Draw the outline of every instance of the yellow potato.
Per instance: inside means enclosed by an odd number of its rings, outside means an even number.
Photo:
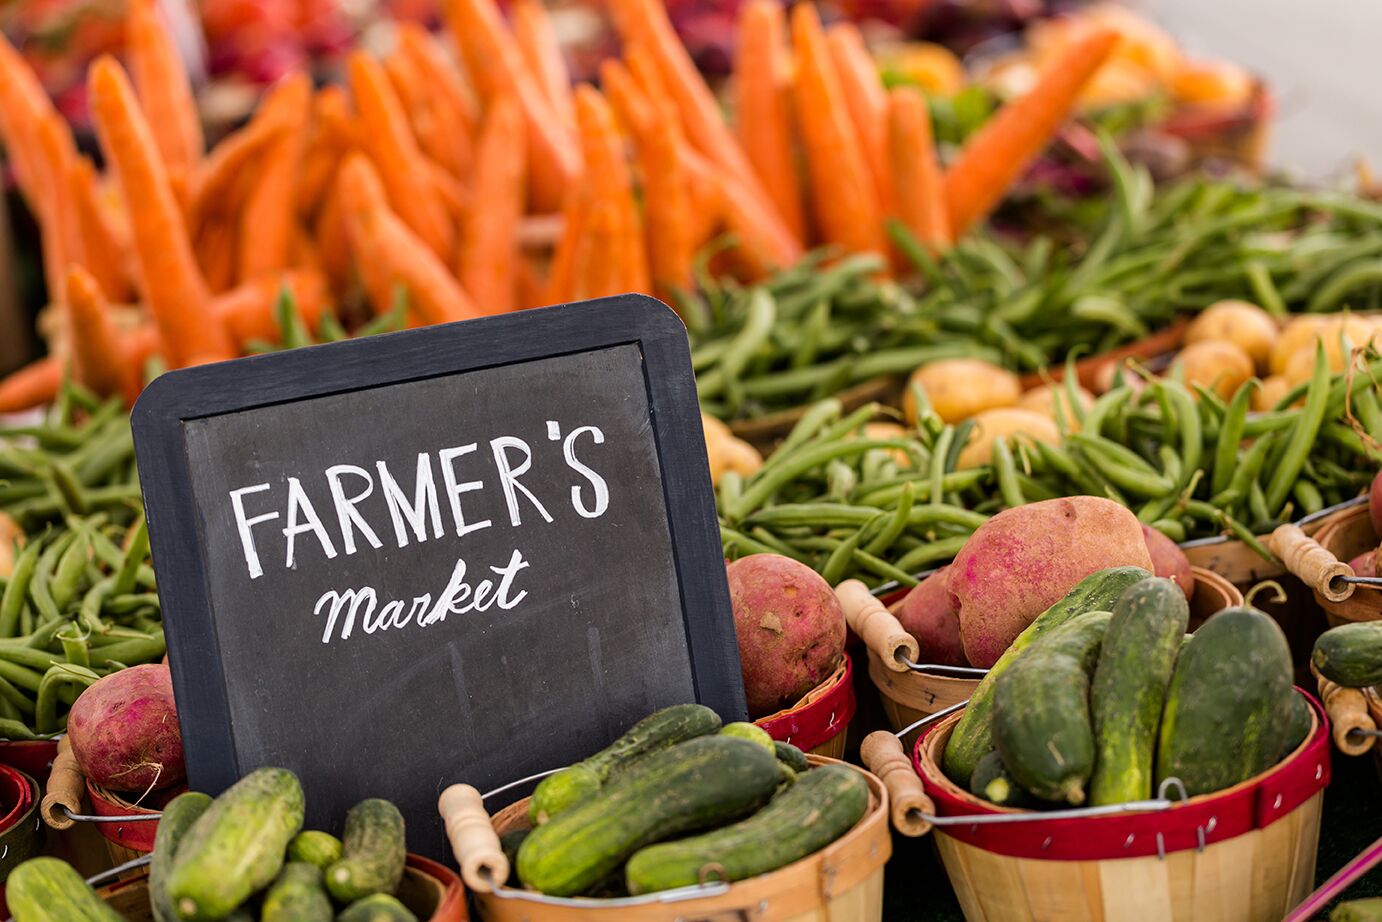
[[[746,477],[762,467],[763,458],[755,448],[747,442],[736,437],[725,423],[702,412],[701,417],[704,431],[712,483],[718,485],[724,474],[732,471]]]
[[[1006,369],[978,359],[957,358],[934,361],[919,368],[912,374],[911,381],[920,384],[936,413],[947,423],[957,422],[993,407],[1012,406],[1022,394],[1018,377]],[[916,404],[910,386],[904,398],[904,409],[908,423],[915,424],[917,417]]]
[[[1272,375],[1264,380],[1261,387],[1254,391],[1252,399],[1252,409],[1257,412],[1266,412],[1272,410],[1279,401],[1291,388],[1291,384],[1284,375]]]
[[[1063,384],[1039,386],[1024,393],[1014,406],[1036,412],[1053,420],[1057,420],[1055,408],[1058,402],[1067,425],[1073,430],[1078,430],[1078,424],[1072,410],[1067,392]],[[1077,400],[1082,410],[1088,410],[1094,402],[1094,396],[1077,384],[1076,393]]]
[[[1252,360],[1244,350],[1230,342],[1207,340],[1186,345],[1174,362],[1182,367],[1186,386],[1190,387],[1197,384],[1212,390],[1225,399],[1230,398],[1244,382],[1253,377],[1254,369]]]
[[[1259,370],[1266,370],[1272,347],[1279,335],[1278,325],[1266,311],[1256,305],[1240,300],[1224,300],[1209,306],[1186,329],[1185,342],[1222,341],[1234,343],[1246,352]]]
[[[1308,344],[1312,344],[1316,335],[1323,326],[1329,322],[1330,317],[1322,315],[1305,315],[1292,318],[1284,327],[1270,351],[1268,368],[1272,374],[1281,374],[1296,351]]]
[[[1353,349],[1361,347],[1371,340],[1382,344],[1382,337],[1373,324],[1361,317],[1337,315],[1325,319],[1315,331],[1315,335],[1306,339],[1287,358],[1281,372],[1293,385],[1310,377],[1315,367],[1315,339],[1322,342],[1329,367],[1332,373],[1340,373],[1347,365],[1348,357]]]
[[[910,435],[909,431],[898,423],[883,421],[873,421],[865,424],[862,429],[863,437],[870,439],[883,439],[906,438]],[[897,463],[900,467],[909,468],[912,464],[912,459],[904,449],[895,449],[888,453]]]
[[[17,523],[7,514],[0,512],[0,578],[8,578],[13,572],[16,545],[22,545],[24,540],[24,533]]]
[[[974,416],[974,426],[966,443],[957,460],[957,469],[973,468],[991,463],[994,442],[1001,437],[1011,444],[1016,439],[1024,439],[1030,442],[1040,441],[1052,445],[1059,445],[1061,435],[1054,421],[1038,412],[1014,407],[1001,407],[983,411]]]

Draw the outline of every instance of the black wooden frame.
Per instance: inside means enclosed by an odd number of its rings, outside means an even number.
[[[747,714],[722,552],[686,332],[677,314],[652,297],[631,294],[251,357],[169,372],[150,383],[131,414],[137,456],[167,638],[189,780],[194,788],[217,794],[241,776],[209,596],[206,569],[183,424],[187,420],[627,344],[640,347],[697,699],[730,720],[744,720]]]

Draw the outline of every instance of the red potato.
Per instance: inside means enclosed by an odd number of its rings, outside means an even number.
[[[71,709],[66,727],[74,755],[84,775],[97,784],[116,791],[142,792],[170,787],[186,779],[183,754],[170,673],[165,665],[149,664],[129,668],[104,677],[81,693]]]
[[[1375,535],[1382,539],[1382,471],[1378,472],[1372,482],[1369,493],[1369,512]]]
[[[1192,598],[1195,590],[1195,583],[1189,560],[1183,551],[1175,542],[1158,530],[1146,524],[1141,525],[1147,547],[1153,563],[1153,572],[1158,576],[1172,579],[1182,590],[1188,599]]]
[[[1152,571],[1152,561],[1139,522],[1130,509],[1100,497],[1078,496],[1042,501],[1000,512],[977,529],[956,557],[948,573],[948,585],[958,611],[964,651],[973,667],[989,668],[1036,616],[1062,597],[1081,579],[1101,569],[1119,566],[1137,566]]]
[[[729,565],[727,572],[749,714],[756,719],[793,705],[833,673],[844,651],[846,625],[843,610],[830,585],[818,573],[801,563],[779,555],[761,554],[742,558]]]
[[[961,639],[958,612],[953,606],[946,578],[948,567],[943,567],[922,581],[908,593],[898,611],[898,619],[904,629],[918,641],[922,662],[958,666],[968,665]]]

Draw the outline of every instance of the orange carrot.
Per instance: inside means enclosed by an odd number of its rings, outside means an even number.
[[[806,150],[817,226],[824,239],[851,252],[887,252],[876,190],[832,60],[815,8],[805,2],[794,7],[791,14],[792,35],[797,56],[796,103],[799,124]]]
[[[295,196],[298,215],[304,218],[312,216],[319,210],[327,190],[333,185],[340,160],[352,145],[353,127],[342,87],[333,85],[316,94],[312,102],[312,126],[305,143]]]
[[[563,214],[562,231],[555,248],[547,282],[545,301],[549,304],[565,303],[575,299],[575,290],[582,248],[589,228],[589,219],[594,197],[588,183],[581,182],[568,192]]]
[[[622,268],[614,256],[622,247],[623,232],[618,206],[612,202],[602,201],[596,205],[589,219],[589,231],[580,243],[577,256],[576,278],[572,295],[574,301],[615,295],[625,292]],[[577,104],[579,118],[579,90]]]
[[[445,209],[448,216],[458,229],[458,242],[460,229],[464,227],[468,219],[470,204],[470,194],[463,182],[434,161],[425,157],[428,175],[432,190]]]
[[[758,199],[747,193],[738,177],[721,170],[717,178],[720,185],[720,195],[725,221],[729,231],[735,235],[736,245],[735,251],[742,256],[752,274],[759,277],[798,261],[803,255],[801,245],[789,234],[778,230],[779,225],[764,211]]]
[[[616,264],[625,282],[625,291],[645,291],[649,289],[647,260],[640,220],[634,200],[632,179],[611,109],[601,93],[587,84],[576,89],[575,99],[577,120],[586,172],[584,182],[590,185],[594,202],[612,205],[618,244],[617,250],[602,254],[600,258]]]
[[[724,219],[723,189],[715,166],[687,143],[683,142],[678,147],[678,158],[686,177],[686,187],[689,207],[692,249],[697,250],[715,236]]]
[[[1113,30],[1098,30],[1076,41],[1058,55],[1041,74],[1035,86],[1021,97],[1005,104],[966,141],[954,163],[947,169],[944,184],[951,231],[957,238],[995,210],[1005,194],[1049,142],[1072,111],[1084,87],[1105,62],[1120,39]]]
[[[524,212],[525,190],[525,127],[516,100],[500,97],[490,109],[481,130],[474,184],[476,198],[463,232],[458,262],[460,283],[481,310],[491,313],[507,312],[515,308],[517,265],[519,261],[518,228]]]
[[[42,255],[49,299],[53,304],[61,303],[66,289],[66,271],[69,264],[84,262],[84,251],[76,211],[67,177],[75,159],[73,145],[64,142],[63,135],[71,136],[66,122],[54,113],[44,117],[38,126],[40,149],[44,158],[46,172],[56,180],[47,191],[47,205],[39,217],[42,233]]]
[[[237,282],[239,234],[238,215],[231,214],[213,216],[199,227],[193,243],[198,265],[209,291],[218,294],[232,287]]]
[[[110,307],[95,278],[79,265],[71,265],[65,278],[66,330],[71,352],[72,373],[77,382],[102,396],[127,393],[132,386],[137,391],[137,383],[111,319]]]
[[[94,62],[89,73],[89,97],[93,118],[103,151],[115,170],[130,210],[134,248],[139,268],[140,287],[162,335],[170,365],[178,368],[191,362],[231,356],[231,344],[223,328],[210,317],[208,288],[198,269],[183,221],[169,186],[167,173],[150,131],[123,70],[111,57],[103,56]]]
[[[40,125],[44,120],[58,115],[34,72],[4,36],[0,34],[0,131],[6,143],[8,156],[12,159],[20,186],[31,209],[37,216],[47,208],[47,192],[54,182],[41,148]],[[69,136],[64,156],[75,156],[75,149]]]
[[[913,233],[918,241],[935,249],[943,248],[950,243],[949,224],[945,203],[943,177],[936,157],[927,102],[919,89],[899,85],[890,92],[888,100],[888,149],[894,207],[893,212]]]
[[[412,316],[423,323],[430,324],[481,316],[447,268],[389,207],[381,180],[370,161],[362,155],[352,153],[342,167],[339,183],[349,233],[357,262],[374,264],[390,290],[398,282],[408,291]],[[378,301],[381,294],[375,286],[375,310],[382,312],[390,309],[390,303]]]
[[[31,363],[0,380],[0,413],[15,413],[49,404],[55,399],[62,385],[63,369],[61,360],[52,355]]]
[[[574,126],[575,116],[569,72],[545,5],[541,0],[515,0],[511,7],[510,14],[517,43],[530,71],[536,75],[540,85],[557,115],[569,126]]]
[[[647,130],[654,117],[654,107],[642,88],[619,59],[609,58],[602,62],[599,69],[600,83],[614,112],[635,137]]]
[[[518,265],[516,303],[515,309],[527,309],[539,307],[545,305],[546,289],[545,283],[532,262],[526,259],[520,259]]]
[[[291,258],[296,224],[295,186],[298,180],[304,145],[304,132],[291,131],[281,136],[265,153],[255,184],[250,192],[240,217],[237,279],[244,281],[288,267]],[[271,97],[264,104],[282,110],[281,118],[289,124],[304,125],[308,120],[311,102],[311,83],[305,72],[284,78],[271,92]]]
[[[71,165],[68,176],[68,183],[85,263],[107,299],[114,302],[127,302],[131,296],[129,239],[126,229],[117,226],[109,210],[103,204],[94,167],[86,157],[80,155]]]
[[[423,74],[437,118],[448,130],[446,136],[452,147],[445,153],[433,152],[432,156],[459,178],[468,176],[474,159],[473,140],[479,121],[479,107],[470,88],[466,85],[457,68],[443,50],[438,40],[419,25],[406,23],[399,27],[399,46],[401,53],[411,60],[415,69]]]
[[[313,225],[313,236],[316,241],[324,270],[331,283],[332,290],[339,292],[344,289],[350,277],[351,261],[348,237],[337,188],[334,184],[327,191]]]
[[[490,104],[498,97],[512,92],[518,100],[527,126],[532,205],[536,211],[551,211],[561,206],[566,189],[581,172],[578,148],[569,129],[560,119],[541,86],[538,78],[528,67],[494,0],[449,0],[447,6],[449,26],[485,103]]]
[[[188,227],[194,231],[213,214],[234,212],[226,206],[232,198],[229,191],[252,172],[247,167],[257,159],[281,136],[291,131],[292,127],[265,114],[262,110],[244,127],[225,137],[193,173],[191,178],[186,211]]]
[[[373,162],[388,194],[389,206],[435,254],[449,259],[454,247],[454,229],[442,204],[432,195],[424,157],[409,127],[400,103],[380,65],[363,52],[357,51],[349,57],[349,78],[360,120],[360,140],[363,148]]]
[[[739,42],[734,65],[734,99],[739,141],[749,161],[775,207],[797,239],[805,239],[805,221],[801,197],[801,185],[794,156],[790,90],[790,64],[782,6],[776,0],[751,0],[740,8],[738,32]]]
[[[147,118],[162,157],[170,174],[188,176],[204,153],[204,142],[199,114],[185,68],[155,0],[131,0],[126,21],[126,45],[131,73],[140,104]]]
[[[426,75],[417,68],[414,60],[397,51],[383,60],[383,66],[407,119],[420,150],[429,158],[445,168],[455,177],[463,176],[457,164],[445,162],[456,153],[451,138],[459,129],[445,123],[435,104],[436,96],[426,82]]]
[[[887,162],[887,96],[879,72],[868,51],[858,27],[851,22],[836,23],[828,30],[827,42],[848,110],[863,151],[877,194],[880,208],[886,209],[890,200],[889,173]]]
[[[267,274],[241,284],[213,298],[213,311],[235,341],[241,345],[257,340],[275,342],[281,334],[276,314],[276,301],[284,285],[292,292],[298,315],[310,330],[315,330],[323,313],[331,309],[332,301],[326,281],[320,272],[308,269],[296,269],[280,273]]]

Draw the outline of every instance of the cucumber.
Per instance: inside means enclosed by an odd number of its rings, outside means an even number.
[[[809,770],[811,766],[802,750],[788,743],[780,741],[774,741],[774,751],[778,760],[796,773],[801,773]]]
[[[723,735],[736,737],[755,743],[776,754],[775,742],[765,730],[750,722],[733,722],[722,727],[718,732]]]
[[[1224,610],[1206,621],[1180,655],[1168,687],[1159,738],[1156,767],[1157,785],[1166,778],[1177,777],[1191,796],[1221,790],[1259,774],[1279,760],[1294,721],[1282,718],[1291,706],[1293,665],[1285,636],[1272,618],[1260,611],[1245,607]]]
[[[1277,761],[1287,756],[1303,743],[1313,727],[1314,719],[1313,709],[1303,695],[1292,693],[1286,720],[1285,738]]]
[[[341,903],[348,903],[376,893],[394,893],[402,879],[406,858],[404,819],[396,806],[387,800],[372,798],[358,803],[347,814],[342,842],[343,849],[342,858],[330,866],[324,874],[326,886],[332,897]]]
[[[281,768],[261,768],[251,773],[222,793],[190,827],[177,850],[169,873],[167,892],[178,919],[188,922],[223,919],[252,894],[270,884],[282,867],[286,846],[302,827],[305,795],[295,774]]]
[[[1312,655],[1312,665],[1327,679],[1344,687],[1364,688],[1382,684],[1382,621],[1368,621],[1343,625],[1326,631],[1317,638]]]
[[[858,770],[838,765],[826,765],[802,775],[798,781],[749,818],[710,833],[641,849],[628,860],[625,873],[629,893],[634,895],[696,885],[704,880],[736,881],[773,871],[818,851],[850,830],[866,812],[869,799],[868,785]]]
[[[1004,765],[1021,786],[1042,799],[1080,805],[1086,800],[1086,785],[1094,767],[1095,749],[1089,709],[1089,676],[1111,616],[1109,612],[1091,612],[1076,617],[1031,646],[996,682],[993,718],[993,736]]]
[[[148,879],[150,908],[156,922],[177,922],[177,916],[167,892],[168,877],[178,848],[187,831],[212,803],[212,798],[204,793],[189,791],[177,796],[165,806],[157,823]]]
[[[4,896],[16,922],[125,922],[124,918],[108,906],[70,865],[56,858],[38,857],[24,862],[12,870],[5,884]]]
[[[387,894],[374,894],[352,904],[337,917],[337,922],[418,922],[417,917],[396,898]]]
[[[967,785],[980,758],[994,746],[991,724],[994,702],[994,686],[999,676],[1009,668],[1022,652],[1038,638],[1081,614],[1093,611],[1108,611],[1126,588],[1153,575],[1139,567],[1117,567],[1098,571],[1077,583],[1068,594],[1040,615],[1018,636],[975,688],[961,717],[951,734],[942,757],[942,769],[956,784]]]
[[[1367,898],[1338,904],[1331,912],[1328,922],[1382,922],[1382,898]]]
[[[517,875],[517,855],[520,847],[532,830],[524,828],[511,830],[500,836],[501,849],[510,862],[510,871],[506,884],[510,886],[519,886]]]
[[[1152,795],[1155,746],[1167,688],[1190,617],[1185,593],[1172,580],[1154,577],[1131,586],[1117,600],[1100,650],[1091,688],[1090,707],[1096,744],[1095,765],[1089,788],[1089,805],[1094,806],[1149,799]]]
[[[1036,805],[1036,799],[1021,787],[1006,769],[997,750],[991,750],[981,758],[971,778],[969,790],[975,795],[983,798],[996,805],[1014,808],[1028,808]]]
[[[304,830],[294,837],[287,847],[287,861],[292,862],[305,862],[316,866],[319,870],[324,871],[341,858],[343,847],[341,841],[331,834],[316,830]]]
[[[523,884],[552,896],[580,895],[603,880],[641,848],[688,831],[712,827],[736,820],[769,802],[783,776],[776,758],[762,747],[735,737],[712,735],[690,740],[640,760],[594,796],[559,814],[532,832],[518,850],[518,874]]]
[[[275,880],[270,886],[264,900],[260,918],[261,922],[330,922],[334,918],[333,907],[323,887],[321,870],[315,864],[299,861],[289,861],[284,866]]]
[[[714,711],[700,704],[681,704],[662,709],[641,720],[622,736],[604,750],[543,780],[535,789],[529,804],[529,822],[535,826],[541,825],[562,811],[596,794],[611,776],[644,756],[696,737],[714,733],[720,729],[721,719]]]

